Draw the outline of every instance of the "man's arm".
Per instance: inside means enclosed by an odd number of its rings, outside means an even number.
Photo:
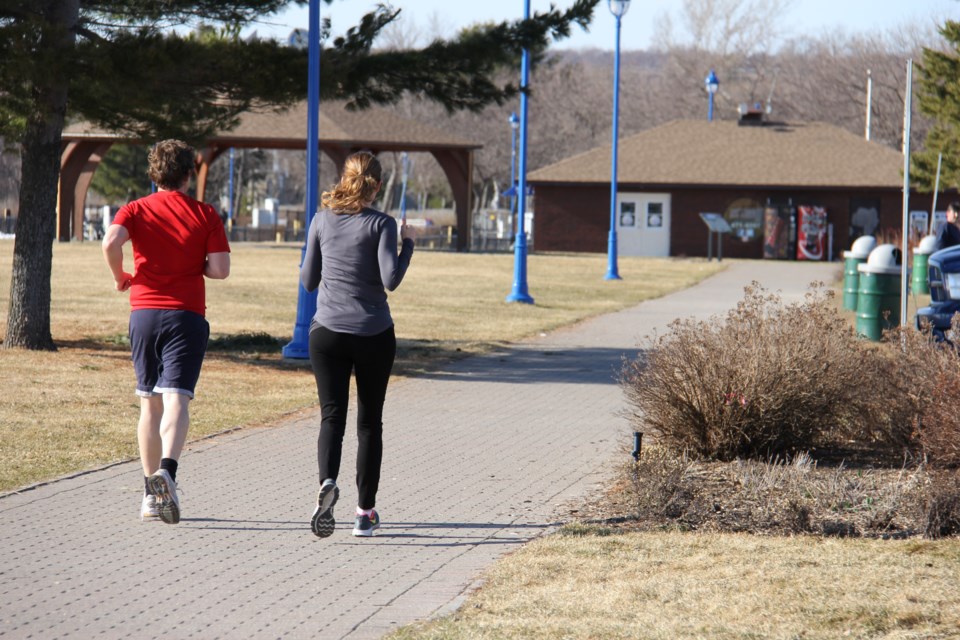
[[[125,291],[129,289],[133,275],[123,270],[123,244],[129,240],[129,233],[124,225],[111,224],[108,229],[102,241],[102,251],[108,266],[113,274],[116,290]]]
[[[214,279],[225,279],[229,276],[230,270],[230,252],[217,252],[208,254],[204,270],[204,274],[207,278]]]

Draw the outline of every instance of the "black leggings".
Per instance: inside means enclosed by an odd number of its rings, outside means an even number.
[[[359,497],[358,507],[365,509],[374,509],[379,482],[382,457],[382,412],[386,391],[396,352],[396,341],[393,327],[375,336],[361,336],[334,332],[318,325],[309,334],[310,359],[315,376],[322,417],[318,441],[318,462],[320,483],[329,478],[336,480],[339,474],[349,397],[350,372],[355,372],[358,401],[357,430],[358,442],[356,479]]]

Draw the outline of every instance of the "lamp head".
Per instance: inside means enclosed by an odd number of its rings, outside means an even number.
[[[615,17],[620,18],[627,12],[630,4],[630,0],[608,0],[609,9]]]
[[[719,85],[719,81],[713,69],[711,69],[708,75],[705,79],[705,86],[708,93],[713,94],[717,92]]]
[[[509,120],[510,126],[514,129],[518,128],[519,124],[519,119],[515,111],[510,113]]]

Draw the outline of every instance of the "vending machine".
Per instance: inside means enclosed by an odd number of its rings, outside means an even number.
[[[827,255],[827,214],[825,208],[802,205],[797,207],[798,217],[798,230],[796,260],[824,260],[829,259]]]
[[[779,204],[768,202],[764,210],[764,234],[763,257],[767,259],[789,259],[793,257],[796,238],[796,209],[790,204]]]

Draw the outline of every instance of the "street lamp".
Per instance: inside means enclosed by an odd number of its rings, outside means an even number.
[[[308,16],[308,108],[307,121],[306,162],[307,180],[305,198],[306,202],[305,221],[305,229],[307,233],[317,208],[318,200],[319,104],[320,72],[320,0],[310,0]],[[299,283],[297,312],[292,340],[281,349],[283,357],[288,358],[305,359],[309,358],[309,324],[316,311],[316,296],[309,294]],[[301,265],[305,257],[306,243],[301,249]]]
[[[519,127],[519,119],[515,111],[510,113],[509,122],[511,129],[511,173],[510,188],[513,194],[511,197],[511,215],[515,217],[516,211],[516,162],[517,150],[516,146],[517,140],[517,135]]]
[[[705,79],[705,87],[709,96],[708,121],[713,121],[715,95],[719,87],[719,81],[713,69],[711,69],[708,75]]]
[[[526,164],[527,136],[529,68],[530,64],[528,48],[524,48],[522,52],[521,65],[519,140],[519,182],[517,187],[518,209],[515,242],[514,280],[512,291],[506,298],[506,302],[520,302],[532,304],[534,301],[527,291],[527,248],[525,226],[526,192]],[[530,20],[530,0],[524,0],[524,20]]]
[[[611,280],[620,280],[617,264],[617,236],[616,232],[617,182],[618,128],[619,106],[620,62],[620,43],[621,19],[629,9],[630,0],[608,0],[608,6],[616,21],[616,29],[614,71],[613,105],[611,179],[610,218],[608,245],[608,268],[604,279]]]

